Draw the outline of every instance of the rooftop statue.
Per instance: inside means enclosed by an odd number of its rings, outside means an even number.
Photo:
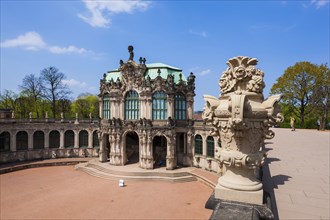
[[[215,190],[215,197],[220,199],[257,204],[262,204],[263,199],[262,183],[255,176],[255,169],[262,166],[266,157],[266,153],[262,150],[265,138],[270,138],[274,137],[274,133],[268,128],[283,121],[283,117],[279,111],[278,103],[281,98],[281,95],[272,96],[265,100],[264,99],[262,92],[265,85],[263,81],[264,72],[256,68],[257,59],[247,57],[240,56],[229,59],[227,63],[228,67],[223,73],[219,80],[220,92],[220,97],[218,98],[204,94],[205,105],[202,117],[213,127],[212,135],[220,137],[222,147],[218,151],[217,160],[226,167],[226,172],[220,177]]]
[[[128,61],[133,61],[134,55],[134,51],[133,53],[134,48],[131,44],[130,46],[129,44],[128,49],[130,55]]]

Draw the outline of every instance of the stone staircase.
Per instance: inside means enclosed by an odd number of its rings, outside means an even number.
[[[196,181],[197,179],[196,175],[185,171],[176,170],[174,171],[162,171],[146,170],[140,169],[140,171],[135,169],[125,168],[127,169],[118,169],[118,167],[107,164],[103,164],[93,160],[86,163],[80,163],[75,166],[75,169],[85,172],[93,176],[105,179],[119,180],[119,179],[139,181],[156,181],[179,182],[185,182]]]

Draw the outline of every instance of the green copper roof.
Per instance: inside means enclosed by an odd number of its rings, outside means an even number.
[[[145,77],[149,76],[151,79],[151,80],[155,79],[158,75],[158,70],[159,68],[161,72],[160,75],[163,79],[167,79],[167,76],[171,74],[172,75],[174,76],[174,82],[177,83],[179,82],[180,78],[180,74],[182,74],[182,79],[183,81],[187,81],[186,78],[182,72],[182,70],[178,68],[161,63],[154,63],[150,64],[146,64],[147,68],[145,75]],[[106,81],[109,82],[112,78],[114,82],[115,81],[116,81],[118,77],[119,79],[121,78],[121,74],[119,70],[117,69],[118,70],[113,70],[108,72],[106,76]]]

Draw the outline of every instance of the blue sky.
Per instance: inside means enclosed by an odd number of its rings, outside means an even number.
[[[146,58],[148,63],[159,62],[181,68],[186,76],[192,71],[196,76],[195,110],[202,110],[204,104],[202,96],[206,94],[219,96],[218,81],[222,72],[226,69],[226,60],[239,55],[258,58],[259,62],[257,67],[265,72],[265,87],[264,94],[268,98],[270,87],[284,72],[286,68],[300,61],[309,61],[316,64],[329,63],[329,1],[320,0],[302,1],[77,1],[25,1],[1,0],[1,30],[1,59],[0,92],[6,89],[16,92],[25,75],[30,74],[38,75],[43,68],[54,66],[66,75],[66,82],[73,92],[72,98],[76,98],[80,93],[87,92],[98,95],[99,89],[99,82],[104,72],[118,68],[120,59],[127,60],[129,56],[127,46],[134,45],[135,61],[141,56]]]

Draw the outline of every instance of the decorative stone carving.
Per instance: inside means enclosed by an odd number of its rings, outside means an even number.
[[[263,165],[266,155],[262,150],[265,138],[273,138],[275,133],[269,130],[270,127],[283,121],[283,117],[279,111],[278,103],[282,95],[271,96],[265,101],[262,92],[264,85],[263,79],[264,73],[255,67],[258,59],[240,56],[230,59],[227,63],[229,67],[223,73],[220,79],[219,84],[221,93],[219,99],[215,97],[207,95],[204,96],[205,104],[202,118],[214,128],[210,133],[214,136],[219,136],[222,144],[217,158],[221,165],[226,165],[226,173],[219,178],[215,191],[215,197],[219,199],[229,200],[257,204],[262,204],[263,193],[262,188],[262,184],[255,176],[255,170]]]

